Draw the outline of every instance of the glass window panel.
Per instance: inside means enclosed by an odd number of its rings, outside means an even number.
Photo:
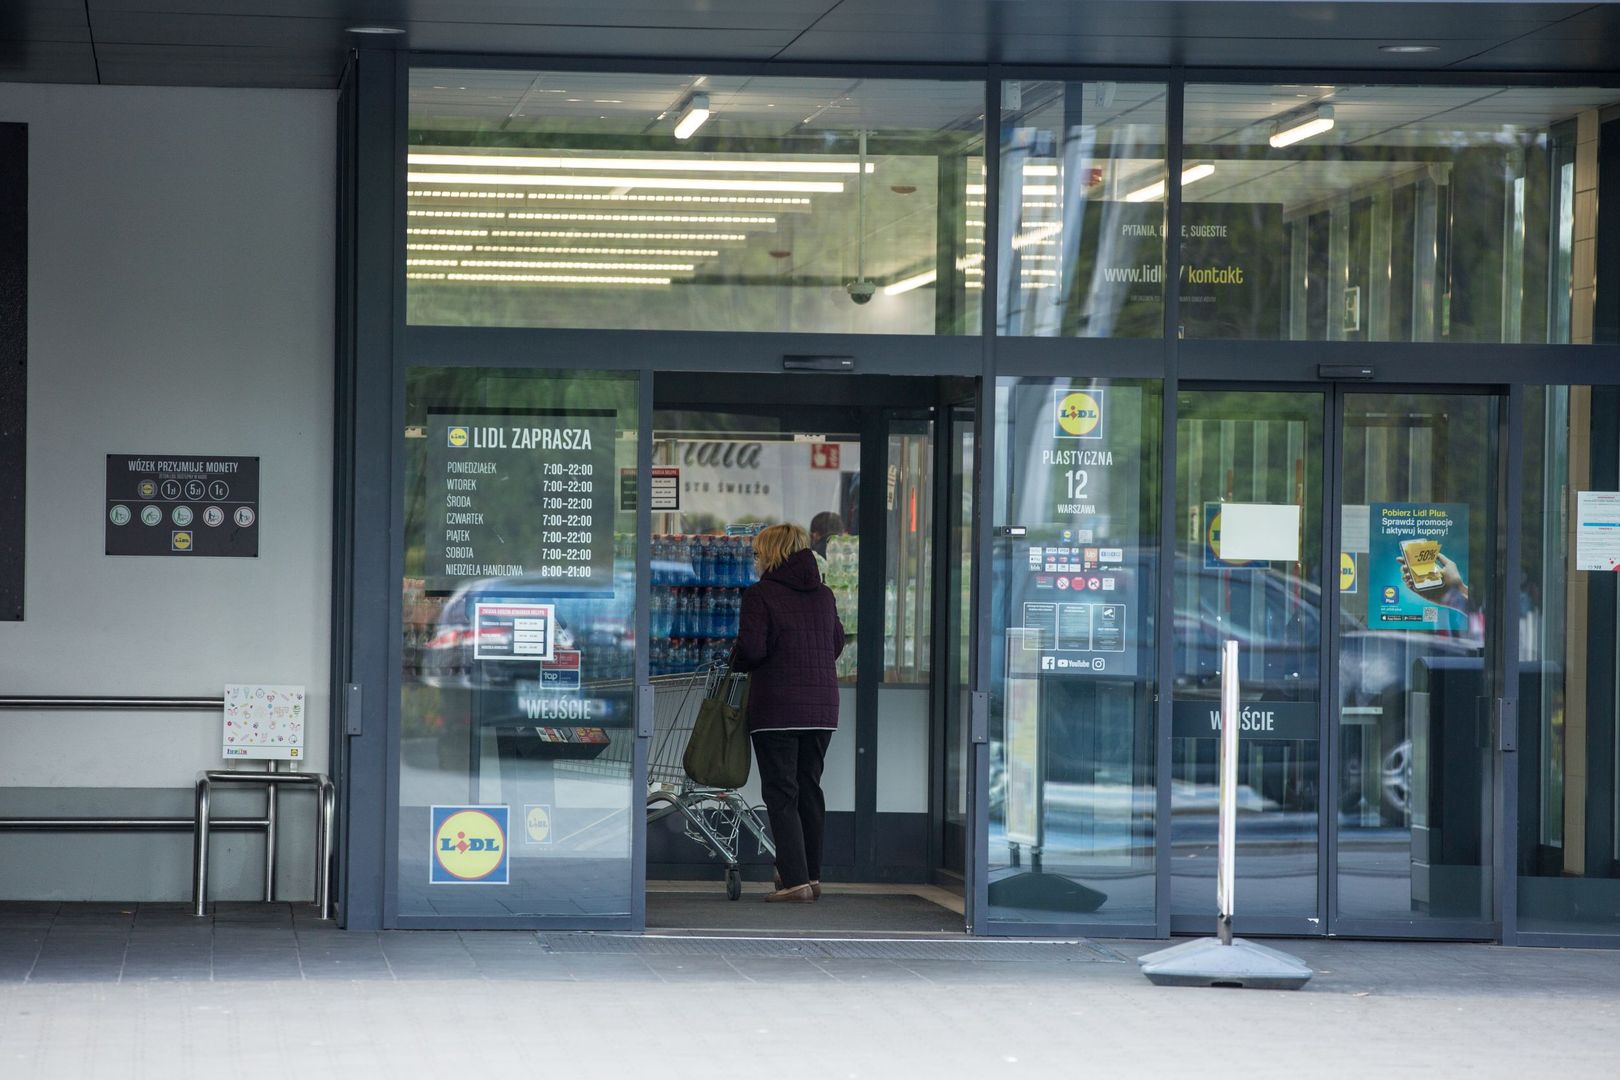
[[[1496,496],[1498,398],[1485,394],[1345,393],[1340,458],[1344,548],[1357,569],[1354,591],[1342,590],[1334,643],[1339,677],[1337,795],[1337,919],[1390,920],[1416,927],[1433,920],[1489,921],[1493,908],[1493,782],[1490,722],[1480,703],[1498,692],[1500,664],[1491,642],[1501,594],[1496,542],[1504,525]]]
[[[1521,539],[1519,737],[1518,765],[1518,929],[1525,932],[1620,935],[1620,712],[1617,708],[1616,672],[1620,669],[1620,603],[1615,572],[1584,568],[1606,565],[1604,537],[1612,545],[1620,515],[1580,492],[1620,491],[1620,390],[1613,387],[1551,386],[1528,388]]]
[[[980,329],[979,296],[964,271],[972,233],[963,198],[984,170],[982,82],[417,69],[411,74],[406,253],[408,321],[416,324],[641,329],[937,334],[971,334]]]
[[[1239,917],[1318,917],[1321,684],[1319,675],[1324,613],[1322,589],[1323,394],[1203,390],[1181,392],[1177,416],[1177,520],[1188,523],[1175,559],[1174,693],[1172,755],[1172,913],[1214,916],[1216,894],[1220,671],[1222,642],[1238,640],[1241,705],[1256,717],[1253,729],[1240,731],[1236,867],[1243,888]],[[1299,508],[1298,558],[1271,562],[1236,557],[1223,544],[1233,512],[1227,502]]]
[[[635,634],[635,513],[620,504],[619,476],[636,468],[638,375],[416,367],[409,372],[406,389],[403,626],[399,783],[398,913],[405,916],[534,917],[628,916],[631,912],[631,812],[641,813],[641,793],[632,793]]]
[[[1152,922],[1155,911],[1154,836],[1155,639],[1154,630],[1160,384],[1142,380],[1001,379],[997,387],[994,489],[994,553],[990,597],[991,671],[988,918],[1005,922]]]
[[[888,474],[886,479],[887,545],[885,587],[884,683],[927,684],[932,656],[933,508],[933,425],[930,420],[891,420],[888,437]]]
[[[1162,333],[1166,86],[1162,84],[1022,80],[1002,83],[998,332],[1007,336],[1159,337]],[[966,272],[975,281],[982,279],[982,249],[969,249]],[[984,206],[983,185],[968,188],[969,213]]]
[[[1180,327],[1185,337],[1352,341],[1591,342],[1593,337],[1600,111],[1620,98],[1614,90],[1554,88],[1195,84],[1187,87]]]

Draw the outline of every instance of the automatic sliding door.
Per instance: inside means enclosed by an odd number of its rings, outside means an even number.
[[[636,492],[619,481],[637,470],[639,375],[420,367],[409,372],[406,393],[403,636],[392,918],[396,925],[633,927],[636,909],[636,837],[644,790],[635,721]]]
[[[1214,913],[1217,833],[1220,659],[1222,641],[1237,639],[1243,712],[1238,771],[1237,869],[1241,884],[1238,923],[1249,932],[1319,932],[1319,849],[1323,531],[1323,392],[1263,393],[1246,390],[1184,391],[1179,398],[1176,473],[1178,520],[1184,524],[1175,554],[1174,695],[1172,730],[1172,914],[1183,929],[1207,931]]]
[[[1338,679],[1335,928],[1342,932],[1493,937],[1492,853],[1494,721],[1490,702],[1499,691],[1499,659],[1492,643],[1499,601],[1497,551],[1503,527],[1496,497],[1498,399],[1487,394],[1344,393],[1341,450],[1341,552],[1350,565],[1339,589],[1341,615],[1334,633]]]

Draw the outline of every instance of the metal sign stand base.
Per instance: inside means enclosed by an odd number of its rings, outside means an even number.
[[[1299,989],[1309,981],[1313,973],[1302,961],[1287,953],[1240,938],[1233,938],[1229,945],[1216,938],[1198,938],[1140,957],[1138,962],[1144,975],[1156,985],[1236,987],[1262,989]]]
[[[1231,640],[1224,642],[1221,675],[1220,778],[1217,897],[1217,937],[1192,940],[1143,956],[1138,962],[1145,976],[1156,985],[1234,987],[1264,989],[1299,989],[1309,981],[1313,973],[1301,960],[1281,951],[1232,936],[1232,919],[1235,908],[1235,858],[1238,744],[1239,733],[1238,642]]]

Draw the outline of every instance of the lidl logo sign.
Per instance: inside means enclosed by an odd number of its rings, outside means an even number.
[[[193,533],[189,530],[174,530],[172,534],[171,547],[174,552],[190,552],[193,547]]]
[[[1054,391],[1054,405],[1055,413],[1054,436],[1060,438],[1075,438],[1098,439],[1103,437],[1102,390],[1083,391],[1060,389]]]
[[[450,426],[447,433],[447,445],[452,448],[466,448],[469,444],[469,429],[465,426]]]
[[[544,805],[527,805],[525,809],[525,838],[527,843],[536,844],[550,844],[552,836],[551,807]]]
[[[1341,552],[1340,556],[1339,579],[1339,592],[1347,594],[1352,594],[1358,591],[1357,563],[1354,555],[1347,552]]]
[[[432,806],[431,811],[430,838],[432,849],[430,882],[436,884],[507,884],[509,879],[509,864],[507,846],[509,807],[501,806]]]

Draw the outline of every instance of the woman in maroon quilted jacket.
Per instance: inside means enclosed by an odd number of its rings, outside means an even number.
[[[760,580],[743,593],[733,668],[750,673],[747,715],[776,853],[776,889],[765,898],[773,902],[811,902],[819,897],[825,809],[821,780],[826,752],[837,723],[839,700],[835,663],[846,641],[832,592],[824,585],[805,530],[786,523],[765,528],[753,539],[755,561]]]

